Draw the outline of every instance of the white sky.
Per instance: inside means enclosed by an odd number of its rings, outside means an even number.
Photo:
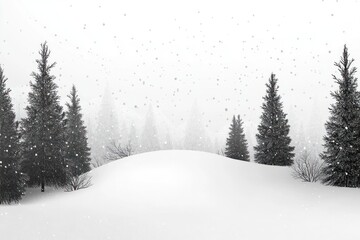
[[[226,133],[231,115],[241,113],[248,133],[254,136],[261,112],[262,97],[265,93],[265,84],[272,71],[279,77],[280,91],[294,131],[304,125],[305,134],[310,134],[309,121],[315,118],[320,129],[327,116],[330,92],[334,87],[331,75],[336,72],[333,62],[338,61],[344,44],[348,45],[351,56],[356,59],[355,66],[360,66],[360,4],[359,0],[335,1],[308,0],[304,1],[135,1],[44,0],[0,0],[0,64],[4,67],[16,108],[23,116],[29,89],[30,73],[36,69],[35,61],[40,44],[46,40],[52,52],[51,60],[58,62],[55,71],[63,102],[72,84],[77,85],[86,117],[95,115],[106,84],[110,86],[120,118],[124,120],[133,115],[144,116],[149,102],[175,125],[185,123],[195,98],[202,110],[208,131],[214,133]]]

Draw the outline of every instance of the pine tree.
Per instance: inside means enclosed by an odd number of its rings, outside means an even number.
[[[236,119],[234,115],[232,121],[230,128],[229,136],[227,139],[226,144],[225,155],[230,158],[246,161],[250,161],[249,154],[247,147],[247,143],[242,124],[243,126],[243,124],[239,114]]]
[[[88,146],[86,134],[87,133],[86,128],[82,119],[80,100],[77,94],[77,89],[73,86],[70,94],[68,97],[70,102],[66,104],[67,108],[66,117],[67,121],[66,128],[66,154],[65,156],[71,168],[71,172],[73,176],[77,176],[89,171],[90,169],[90,149]]]
[[[325,161],[326,165],[324,169],[325,176],[323,182],[330,185],[350,187],[358,187],[360,179],[359,177],[360,155],[360,112],[359,93],[357,90],[357,79],[354,75],[356,71],[356,67],[352,67],[353,59],[349,59],[348,49],[345,44],[340,62],[335,64],[339,72],[341,77],[332,76],[338,86],[338,90],[330,94],[335,99],[335,103],[329,108],[330,112],[329,120],[325,123],[326,133],[324,138],[325,144],[324,143],[325,150],[320,156]]]
[[[93,158],[103,161],[106,160],[105,157],[108,153],[107,148],[112,142],[118,143],[121,139],[121,135],[119,129],[119,124],[118,117],[114,109],[114,104],[109,86],[106,86],[104,92],[101,103],[100,104],[100,108],[96,118],[97,118],[97,124],[93,139],[90,143]]]
[[[39,73],[33,72],[34,82],[30,82],[31,90],[28,96],[29,105],[26,108],[27,116],[22,122],[23,150],[23,160],[21,164],[22,171],[28,175],[28,186],[41,186],[41,191],[45,191],[45,185],[50,186],[64,186],[67,182],[68,169],[64,158],[65,144],[65,123],[63,110],[59,103],[59,97],[57,93],[57,86],[54,81],[55,77],[49,73],[55,65],[55,63],[50,64],[48,60],[50,55],[50,51],[46,43],[41,44],[40,59],[36,60]]]
[[[271,74],[269,81],[266,85],[267,89],[267,93],[263,98],[265,101],[262,106],[263,112],[261,116],[261,122],[258,128],[258,133],[256,136],[257,142],[257,146],[254,147],[255,153],[255,161],[262,164],[286,166],[292,165],[294,154],[294,147],[290,146],[291,140],[289,136],[289,131],[290,127],[288,123],[287,116],[283,111],[283,106],[278,91],[277,78],[276,80],[275,74]]]
[[[154,115],[152,106],[150,105],[148,110],[147,115],[143,129],[141,141],[141,152],[145,152],[154,151],[160,150],[160,145],[158,135],[155,118]]]
[[[206,137],[207,139],[205,128],[202,120],[202,116],[197,103],[196,100],[193,104],[189,118],[186,126],[184,140],[184,148],[187,150],[206,151]]]
[[[5,78],[2,67],[0,65],[0,204],[6,203],[17,202],[21,199],[24,191],[24,184],[23,177],[19,170],[19,163],[20,159],[19,152],[19,135],[17,129],[17,122],[15,122],[15,114],[13,110],[13,106],[9,95],[10,91],[6,86],[7,77]]]
[[[129,135],[129,141],[133,149],[134,153],[138,152],[139,148],[139,136],[137,135],[137,131],[135,127],[135,124],[133,123],[131,123]]]
[[[120,134],[120,141],[119,141],[121,145],[125,145],[130,142],[129,136],[129,132],[128,128],[127,121],[124,120],[121,125]]]
[[[164,140],[163,146],[162,148],[167,150],[172,149],[173,149],[173,147],[171,135],[169,130],[168,130],[165,137],[165,142]]]

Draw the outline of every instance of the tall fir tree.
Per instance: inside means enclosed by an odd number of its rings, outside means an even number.
[[[225,155],[230,158],[237,159],[237,160],[250,161],[247,142],[245,136],[243,128],[243,123],[239,115],[238,114],[237,119],[234,115],[232,121],[230,128],[229,136],[227,139],[226,144]]]
[[[15,120],[15,115],[10,95],[10,90],[6,86],[7,77],[6,79],[2,68],[0,65],[0,204],[6,203],[17,202],[21,199],[24,191],[24,178],[19,170],[20,166],[19,164],[20,160],[19,147],[19,136],[17,128],[17,123]]]
[[[357,90],[357,79],[354,75],[356,72],[356,68],[351,66],[354,60],[349,58],[348,50],[345,44],[340,62],[334,64],[340,73],[340,77],[332,76],[338,86],[338,90],[331,93],[331,97],[335,99],[335,103],[329,108],[330,112],[329,120],[325,123],[326,133],[324,137],[325,144],[324,145],[325,150],[320,156],[325,161],[326,165],[324,169],[324,177],[323,182],[330,185],[350,187],[359,187],[360,177],[360,112],[359,93]]]
[[[66,104],[67,108],[66,117],[67,122],[66,127],[66,154],[65,156],[68,162],[73,176],[77,176],[89,171],[90,169],[90,149],[88,145],[86,133],[87,133],[82,116],[80,102],[75,86],[73,86],[69,96],[68,97],[70,101]]]
[[[272,165],[287,166],[292,165],[294,154],[294,147],[290,145],[291,139],[289,136],[290,125],[288,123],[287,116],[283,111],[283,107],[280,96],[278,93],[278,88],[277,81],[275,74],[271,74],[269,81],[266,85],[267,89],[266,94],[263,98],[265,101],[262,106],[263,112],[261,116],[261,122],[258,128],[258,133],[256,136],[257,142],[257,146],[254,147],[255,153],[255,162],[263,164]]]
[[[28,175],[28,186],[40,186],[42,192],[45,191],[45,185],[60,187],[66,185],[67,181],[68,171],[67,164],[64,157],[65,151],[65,123],[64,119],[65,115],[59,101],[59,97],[57,93],[58,86],[54,83],[55,78],[50,72],[56,63],[49,64],[50,51],[46,42],[45,42],[39,51],[40,59],[36,60],[38,67],[38,73],[33,72],[34,82],[30,82],[31,90],[28,96],[29,105],[26,107],[27,117],[22,120],[23,152],[23,160],[21,164],[22,171]]]

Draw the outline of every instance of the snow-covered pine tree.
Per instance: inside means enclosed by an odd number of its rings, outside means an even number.
[[[326,165],[324,169],[325,176],[323,182],[330,185],[350,187],[359,187],[360,177],[360,173],[359,169],[360,163],[360,112],[359,93],[357,90],[357,79],[354,75],[356,71],[356,67],[352,67],[353,59],[349,59],[348,49],[345,44],[340,62],[334,64],[340,73],[340,77],[332,76],[339,88],[330,95],[335,99],[335,103],[329,108],[330,112],[329,120],[325,123],[326,133],[324,137],[325,144],[324,145],[325,150],[320,156],[325,161]]]
[[[235,115],[234,115],[229,130],[230,128],[229,136],[226,141],[225,155],[230,158],[246,161],[250,161],[249,154],[247,147],[247,143],[244,132],[242,124],[243,124],[239,114],[236,119]]]
[[[68,162],[73,176],[77,176],[89,171],[90,169],[90,149],[88,145],[86,133],[87,133],[82,116],[80,102],[75,86],[73,86],[69,96],[68,97],[70,101],[66,104],[67,108],[66,117],[67,121],[66,128],[66,154],[65,156]]]
[[[6,86],[7,77],[6,79],[2,68],[0,65],[0,204],[7,203],[16,202],[20,200],[24,191],[24,183],[22,174],[19,170],[20,166],[19,163],[20,159],[19,150],[19,135],[17,129],[17,122],[15,122],[15,114],[13,110],[13,106],[9,95],[10,91]]]
[[[261,122],[258,128],[258,133],[256,136],[257,142],[257,146],[254,147],[255,153],[255,162],[263,164],[272,165],[287,166],[292,165],[294,154],[294,147],[290,146],[291,140],[289,136],[290,125],[288,123],[287,116],[283,111],[283,106],[278,91],[277,78],[276,80],[275,74],[271,74],[269,81],[266,85],[267,89],[266,94],[263,98],[265,101],[262,106],[263,112],[261,116]]]
[[[38,73],[33,72],[34,82],[30,82],[31,90],[28,96],[28,106],[26,107],[27,117],[22,120],[23,154],[23,160],[21,164],[22,171],[28,175],[28,186],[41,186],[41,191],[45,192],[45,185],[50,186],[64,186],[67,182],[68,169],[64,158],[65,148],[65,125],[63,109],[59,102],[59,97],[57,93],[58,86],[54,83],[55,78],[50,72],[56,63],[49,64],[49,59],[50,51],[46,42],[45,42],[39,51],[40,59],[36,60],[38,67]]]

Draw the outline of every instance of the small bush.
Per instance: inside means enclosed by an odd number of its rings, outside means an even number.
[[[91,161],[91,165],[93,169],[96,168],[100,167],[100,166],[104,165],[104,162],[102,161],[98,158],[93,158],[92,163]]]
[[[134,154],[134,150],[133,146],[130,141],[125,145],[124,146],[119,143],[113,141],[105,148],[107,149],[107,153],[104,158],[105,160],[110,161],[118,160],[119,159],[130,156]]]
[[[226,156],[225,151],[223,148],[219,150],[218,149],[217,154],[222,156]]]
[[[311,157],[309,153],[305,151],[298,157],[300,158],[295,159],[293,166],[292,164],[293,173],[293,177],[297,179],[301,179],[302,181],[309,182],[316,182],[322,179],[323,175],[323,171],[322,171],[324,164],[319,159],[312,157]]]
[[[69,192],[71,191],[75,191],[81,189],[87,188],[92,185],[91,182],[92,177],[88,176],[86,173],[79,176],[74,176],[70,177],[69,183],[65,186],[65,191]]]

